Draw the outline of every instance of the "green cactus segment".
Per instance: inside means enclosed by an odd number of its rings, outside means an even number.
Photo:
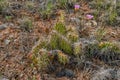
[[[39,52],[37,53],[32,54],[32,59],[33,65],[35,65],[39,70],[44,69],[46,68],[49,63],[50,59],[49,61],[48,51],[45,49],[39,49]]]
[[[73,43],[78,41],[79,37],[79,33],[76,27],[70,25],[66,27],[67,32],[66,37]]]
[[[42,47],[43,43],[41,43],[37,45],[33,48],[32,53],[38,53],[39,51]]]
[[[110,12],[109,19],[110,24],[116,23],[115,22],[118,15],[116,10],[113,10]]]
[[[0,12],[1,12],[6,8],[9,6],[8,1],[6,0],[0,0]]]
[[[71,54],[73,53],[72,47],[70,41],[65,37],[58,33],[59,32],[54,31],[52,34],[54,35],[51,35],[50,43],[50,47],[53,49],[57,49],[61,50],[66,53]]]
[[[54,28],[54,30],[58,31],[59,33],[65,35],[66,33],[66,28],[64,24],[60,22],[56,24]]]
[[[48,46],[49,48],[53,50],[54,49],[58,49],[59,38],[61,38],[56,34],[52,34],[51,37],[49,45],[51,46]]]
[[[65,38],[61,38],[60,42],[59,43],[59,47],[61,51],[62,49],[65,53],[72,54],[73,52],[71,44],[68,42],[70,41]]]
[[[77,41],[78,41],[79,37],[79,35],[75,32],[70,32],[67,34],[67,38],[73,43]]]
[[[103,55],[101,54],[106,55],[108,54],[108,56],[113,53],[117,55],[120,53],[120,48],[119,43],[117,44],[113,42],[101,42],[98,44],[89,44],[87,47],[87,51],[86,49],[88,56],[90,56],[94,55],[94,53],[98,54]],[[96,52],[97,50],[97,53]]]
[[[74,52],[74,55],[81,55],[82,53],[82,45],[79,43],[74,43],[74,50],[73,48]]]
[[[101,42],[99,45],[100,50],[105,50],[103,51],[108,50],[110,50],[116,52],[120,52],[120,48],[116,43],[110,42]]]
[[[47,67],[49,63],[49,59],[48,52],[45,50],[44,50],[40,52],[41,56],[40,54],[38,58],[37,57],[38,63],[38,65],[40,70],[46,68]]]
[[[47,44],[47,40],[41,38],[33,48],[32,51],[33,54],[38,53],[41,48],[46,48]]]
[[[69,62],[69,60],[68,56],[63,53],[61,52],[63,51],[58,51],[58,60],[60,63],[65,65],[65,64]]]

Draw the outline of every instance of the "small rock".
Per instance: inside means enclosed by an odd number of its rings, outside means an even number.
[[[70,77],[74,77],[75,76],[73,71],[68,69],[63,69],[55,75],[58,77],[65,77],[63,76]]]
[[[92,23],[91,22],[87,22],[86,24],[85,22],[85,26],[91,27],[92,25]]]
[[[120,78],[120,68],[117,72],[117,79],[119,80]]]
[[[71,18],[71,21],[76,23],[78,26],[80,23],[80,19],[78,18]]]
[[[7,25],[3,24],[1,25],[0,26],[0,30],[2,30],[6,29]]]
[[[5,43],[6,45],[10,43],[10,40],[7,40],[6,38]]]
[[[61,77],[65,76],[65,75],[64,71],[61,71],[56,74],[57,77]]]
[[[12,23],[8,23],[8,26],[12,27],[16,26]]]
[[[0,79],[3,80],[8,80],[10,79],[2,78],[4,79]]]
[[[120,17],[117,17],[116,20],[119,21],[120,21]]]
[[[120,22],[120,17],[116,17],[116,25],[119,26]]]
[[[48,66],[48,71],[49,73],[54,72],[55,72],[56,68],[55,66],[51,65]]]
[[[9,80],[9,79],[2,77],[0,77],[0,80]]]
[[[8,80],[10,79],[3,78],[0,80]]]

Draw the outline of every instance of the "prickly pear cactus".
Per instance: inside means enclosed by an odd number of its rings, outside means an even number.
[[[34,63],[35,63],[40,67],[42,66],[41,62],[39,62],[40,59],[44,64],[44,61],[47,61],[43,59],[41,60],[42,56],[43,57],[40,53],[41,48],[42,49],[46,49],[48,52],[47,52],[44,54],[48,55],[49,52],[50,51],[51,52],[52,50],[52,52],[57,50],[57,53],[56,54],[58,59],[57,59],[61,64],[65,64],[69,62],[69,55],[80,55],[82,54],[81,45],[79,43],[75,43],[79,40],[79,34],[76,28],[77,27],[71,26],[66,26],[64,22],[63,24],[61,20],[57,23],[56,23],[52,30],[47,37],[41,37],[39,41],[37,43],[33,48],[31,52],[31,53],[33,57],[32,59]],[[52,54],[54,54],[54,53],[50,53]],[[40,57],[38,57],[39,54]],[[50,58],[47,59],[50,60]],[[47,58],[48,56],[45,57]],[[36,54],[37,56],[35,56]]]
[[[113,61],[119,60],[120,58],[120,50],[119,43],[116,44],[115,42],[99,42],[101,43],[93,44],[89,44],[86,49],[88,50],[86,50],[87,52],[86,53],[88,57],[98,58],[99,60],[104,61],[104,62],[109,64],[110,63]]]

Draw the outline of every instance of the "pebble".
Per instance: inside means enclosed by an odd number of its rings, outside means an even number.
[[[4,79],[0,79],[3,80],[8,80],[10,79],[2,78]]]
[[[7,39],[4,41],[6,45],[10,43],[10,40]]]
[[[0,26],[0,30],[3,30],[9,27],[12,28],[19,28],[19,26],[16,26],[12,23],[4,23],[6,24],[1,24]]]
[[[116,20],[119,21],[120,21],[120,17],[117,17]]]
[[[117,72],[117,76],[118,80],[120,79],[120,68]]]
[[[3,24],[1,25],[0,26],[0,30],[2,30],[6,29],[7,25]]]
[[[9,80],[9,79],[2,77],[0,77],[0,80]]]
[[[63,69],[55,75],[58,77],[65,77],[63,76],[70,77],[74,77],[75,76],[73,71],[68,69]]]
[[[87,22],[86,24],[85,22],[85,26],[91,27],[92,25],[92,23],[91,22]]]
[[[78,18],[71,18],[71,21],[76,23],[78,26],[80,23],[80,19]]]

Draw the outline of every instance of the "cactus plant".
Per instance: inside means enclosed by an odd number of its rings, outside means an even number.
[[[37,67],[37,69],[41,70],[46,68],[49,63],[49,58],[48,51],[45,49],[39,49],[39,52],[37,53],[32,53],[32,58],[31,58],[33,65]]]
[[[74,42],[74,50],[73,48],[74,52],[74,55],[81,55],[82,53],[82,44],[80,42],[76,42],[75,44]]]
[[[0,13],[6,8],[9,6],[8,1],[6,0],[0,0]]]
[[[58,31],[60,34],[64,34],[64,36],[66,32],[66,28],[64,24],[60,22],[56,23],[56,24],[54,28],[54,30]]]
[[[65,53],[72,54],[72,46],[69,40],[65,37],[58,33],[59,32],[54,31],[52,34],[54,35],[51,35],[50,43],[49,43],[51,48],[54,49],[59,49],[65,52]]]
[[[63,51],[58,51],[58,60],[60,63],[65,65],[65,64],[69,62],[69,60],[68,56],[63,53],[61,52]]]

